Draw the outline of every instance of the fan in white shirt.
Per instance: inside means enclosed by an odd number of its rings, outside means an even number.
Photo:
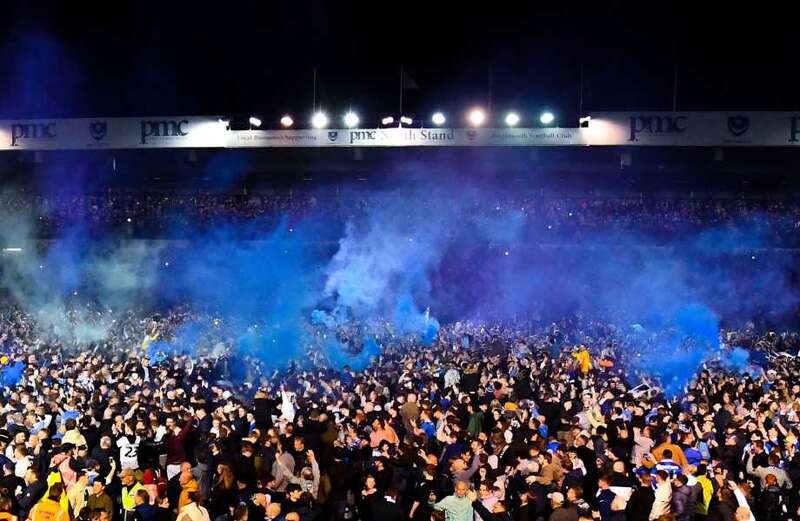
[[[126,434],[118,439],[116,443],[120,450],[120,463],[122,469],[129,469],[136,470],[139,468],[138,457],[138,448],[141,440],[139,436],[134,436],[130,434]]]

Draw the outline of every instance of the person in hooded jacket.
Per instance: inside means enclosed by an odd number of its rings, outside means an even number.
[[[691,487],[687,486],[688,478],[683,474],[673,478],[672,485],[671,512],[676,521],[688,521],[693,517],[695,504],[692,500],[694,495]]]

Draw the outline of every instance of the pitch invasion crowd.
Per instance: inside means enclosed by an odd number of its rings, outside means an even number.
[[[96,231],[120,230],[137,237],[181,236],[192,233],[198,224],[210,226],[273,219],[286,215],[296,218],[323,211],[326,216],[349,217],[376,204],[368,194],[330,192],[320,193],[306,190],[286,189],[260,193],[219,194],[209,193],[134,194],[112,191],[92,195],[60,193],[47,196],[8,191],[0,195],[3,211],[31,216],[36,223],[36,236],[51,237],[58,234],[64,223],[80,222]],[[771,246],[798,247],[797,231],[800,226],[800,204],[793,200],[723,199],[660,199],[648,197],[614,198],[542,197],[508,194],[495,201],[490,196],[473,205],[467,205],[463,210],[489,215],[496,213],[524,215],[526,222],[545,233],[551,232],[563,238],[613,240],[613,233],[634,231],[657,239],[669,240],[694,231],[718,227],[756,228],[768,218],[770,225],[766,240]],[[430,205],[442,205],[439,199],[431,199]]]
[[[17,311],[7,312],[2,327],[0,446],[0,519],[44,521],[131,521],[394,520],[398,519],[463,521],[518,520],[759,520],[800,519],[797,485],[800,481],[800,378],[797,336],[738,331],[737,345],[747,346],[762,364],[733,375],[709,363],[699,369],[683,392],[671,398],[627,374],[617,346],[622,334],[607,325],[570,321],[541,328],[455,324],[442,329],[432,347],[384,341],[382,356],[362,370],[326,368],[318,354],[276,371],[218,350],[162,356],[146,345],[158,336],[165,339],[189,313],[140,320],[130,313],[103,344],[64,347],[41,336],[31,318]]]

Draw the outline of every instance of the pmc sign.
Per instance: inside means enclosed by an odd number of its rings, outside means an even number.
[[[683,115],[638,115],[630,117],[630,129],[628,141],[638,141],[639,134],[682,134],[687,130],[686,123],[687,117]]]
[[[168,120],[140,121],[140,144],[147,144],[150,137],[182,137],[187,136],[189,132],[186,128],[189,124],[188,120]]]
[[[56,136],[56,124],[52,122],[46,122],[42,123],[39,122],[35,123],[15,123],[11,125],[11,147],[17,147],[19,139],[54,139]]]

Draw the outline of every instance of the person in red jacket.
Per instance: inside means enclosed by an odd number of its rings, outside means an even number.
[[[164,440],[167,456],[167,477],[170,479],[180,472],[181,463],[187,459],[186,454],[186,440],[193,428],[194,418],[190,415],[176,421],[173,417],[167,418],[167,434]]]

